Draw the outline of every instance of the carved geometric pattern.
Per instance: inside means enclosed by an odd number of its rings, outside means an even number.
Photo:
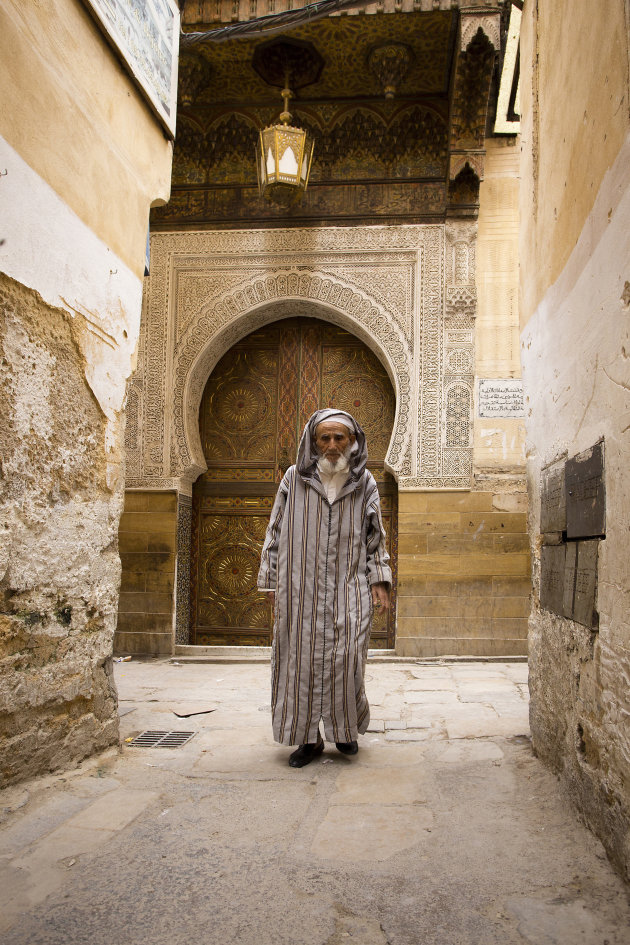
[[[378,15],[325,17],[317,22],[315,36],[310,23],[292,25],[290,36],[302,40],[312,39],[317,49],[324,57],[326,64],[317,82],[300,91],[300,103],[310,97],[320,101],[344,95],[351,99],[367,95],[378,96],[383,94],[378,80],[369,70],[368,57],[371,47],[398,42],[408,43],[414,57],[399,93],[407,95],[413,91],[426,94],[440,94],[448,80],[449,46],[452,23],[451,7],[456,11],[460,3],[443,0],[397,0],[396,6],[390,2],[391,12],[403,10],[406,16],[383,16],[383,3],[378,4]],[[220,77],[220,93],[224,101],[269,101],[270,88],[251,66],[251,38],[244,41],[194,45],[194,52],[207,57],[215,77]],[[222,3],[205,1],[185,4],[182,23],[206,28],[208,24],[250,19],[262,14],[262,5],[253,0],[247,3]],[[273,0],[264,11],[275,12],[302,7],[304,3],[291,0]],[[199,95],[198,101],[211,103],[217,96],[216,78],[212,85]],[[363,14],[365,7],[352,12]]]
[[[483,147],[490,86],[496,56],[500,48],[500,12],[492,13],[471,10],[460,13],[460,42],[456,62],[451,105],[449,177],[449,203],[453,209],[459,205],[475,206],[479,199],[479,183],[483,176]]]
[[[239,290],[225,295],[214,303],[211,311],[202,310],[201,316],[183,337],[175,367],[175,392],[176,404],[174,430],[182,471],[192,463],[188,443],[192,438],[186,428],[192,433],[197,421],[196,393],[207,377],[206,369],[199,373],[196,362],[204,348],[208,349],[212,328],[219,329],[229,324],[252,309],[258,309],[257,315],[262,314],[261,303],[296,297],[325,304],[326,308],[341,311],[351,318],[350,322],[372,330],[393,363],[397,378],[399,391],[398,426],[387,462],[395,469],[405,437],[410,407],[410,374],[408,345],[398,329],[364,292],[342,283],[327,273],[283,271],[242,286]],[[183,392],[186,379],[191,400],[185,421],[183,412],[179,410],[179,394]],[[249,316],[247,322],[249,329],[257,327]],[[267,310],[278,317],[276,308],[272,306]],[[263,323],[271,319],[263,314]],[[298,314],[294,303],[291,309]]]
[[[324,347],[322,374],[322,402],[328,406],[346,410],[354,415],[365,431],[368,445],[370,462],[384,462],[394,421],[395,405],[391,399],[388,380],[378,359],[366,349],[350,351],[343,366],[339,364],[338,349]]]
[[[395,116],[380,114],[374,106],[356,108],[349,112],[345,108],[322,133],[317,134],[317,129],[308,122],[308,109],[304,109],[301,124],[318,139],[311,175],[311,181],[338,180],[353,180],[390,177],[401,179],[438,176],[446,170],[448,138],[447,128],[443,118],[425,107],[414,105],[403,107]]]
[[[376,77],[381,85],[386,99],[393,98],[401,82],[408,70],[413,58],[411,51],[407,45],[398,43],[374,47],[368,59],[368,65],[371,71]]]
[[[449,351],[446,364],[446,370],[448,373],[461,374],[468,374],[472,373],[473,366],[472,359],[472,350],[460,349]]]
[[[310,182],[334,180],[368,180],[376,178],[410,179],[440,177],[445,174],[448,149],[448,134],[445,119],[427,106],[397,104],[394,109],[377,104],[351,108],[338,106],[325,117],[323,108],[313,105],[300,108],[300,125],[317,140]],[[237,114],[216,109],[194,119],[187,115],[181,119],[173,159],[173,184],[182,188],[193,184],[221,184],[256,185],[255,147],[259,132],[268,122],[268,115],[252,109]]]
[[[255,578],[259,564],[259,557],[250,546],[230,544],[227,549],[219,549],[205,559],[204,566],[200,578],[200,595],[206,596],[209,592],[214,591],[223,597],[231,600],[242,599],[243,594],[250,588]]]
[[[445,258],[446,268],[445,279],[447,286],[466,286],[474,291],[475,279],[475,267],[477,227],[473,222],[461,223],[453,221],[446,226],[445,231],[447,248]]]
[[[385,363],[396,390],[395,426],[386,460],[399,479],[399,488],[468,488],[469,474],[446,474],[442,452],[445,342],[471,345],[476,306],[474,253],[476,229],[474,223],[455,222],[445,225],[253,230],[159,233],[152,235],[152,266],[145,293],[141,340],[143,369],[141,410],[143,415],[141,448],[127,459],[135,464],[134,487],[175,487],[190,492],[191,483],[205,468],[197,424],[200,400],[208,377],[225,352],[248,333],[285,317],[316,316],[358,335]],[[177,288],[179,279],[194,277],[213,285],[208,292],[200,288],[196,304],[188,309],[185,328],[179,317],[182,294]],[[377,290],[380,272],[395,291]],[[470,462],[450,460],[450,468],[470,469]],[[182,326],[178,344],[174,344],[174,325]],[[224,292],[216,291],[222,279]]]
[[[445,319],[446,317],[449,329],[456,327],[464,327],[464,323],[467,325],[474,317],[476,309],[476,291],[474,286],[448,286],[446,290]]]
[[[473,423],[474,352],[473,332],[476,309],[475,266],[475,226],[453,223],[446,227],[446,279],[444,332],[446,345],[445,372],[446,391],[442,459],[442,468],[444,475],[470,477],[472,470],[471,446]],[[451,384],[453,374],[457,375],[458,384]]]
[[[212,371],[202,398],[199,421],[208,469],[194,484],[193,608],[191,612],[195,643],[218,644],[229,633],[234,643],[270,642],[271,612],[268,598],[256,591],[256,578],[259,556],[268,523],[269,508],[275,493],[273,469],[283,461],[281,439],[270,430],[264,437],[268,445],[267,462],[257,467],[250,444],[243,455],[243,443],[251,444],[254,416],[244,394],[263,379],[265,387],[259,396],[264,403],[266,394],[275,403],[277,390],[293,404],[290,408],[280,401],[274,411],[278,432],[285,427],[285,418],[292,422],[289,463],[295,460],[297,441],[296,417],[300,414],[300,426],[314,410],[326,405],[351,410],[365,427],[370,451],[370,466],[383,493],[383,513],[391,544],[395,539],[395,487],[391,476],[383,471],[382,464],[394,424],[395,404],[392,388],[381,363],[357,338],[327,323],[311,319],[287,319],[254,332],[231,348]],[[384,617],[374,621],[372,645],[393,645],[394,621]],[[289,382],[281,375],[287,363],[296,367]],[[222,395],[225,390],[239,395],[234,417],[233,398]],[[228,404],[227,418],[221,404]]]
[[[124,437],[125,459],[125,470],[127,478],[141,475],[141,457],[140,453],[142,429],[142,383],[141,378],[137,377],[129,382],[127,392],[125,412],[125,433]]]
[[[211,70],[209,62],[203,56],[192,53],[180,56],[178,66],[178,99],[180,104],[187,107],[193,104],[202,90],[209,85],[211,77]],[[178,140],[181,127],[181,118],[178,122]]]
[[[461,169],[457,172],[456,167],[450,177],[449,192],[449,202],[452,206],[461,205],[473,205],[477,203],[479,198],[479,185],[483,175],[483,162],[470,158],[468,154],[458,162],[453,163],[460,163]]]
[[[299,429],[298,405],[296,399],[289,396],[291,391],[297,389],[300,367],[299,328],[288,325],[283,331],[279,350],[277,428],[278,454],[278,463],[276,479],[279,482],[289,466],[293,463],[296,451]]]
[[[462,384],[458,384],[448,389],[446,403],[446,435],[445,439],[447,447],[468,447],[470,443],[470,428],[472,393],[470,388]]]
[[[299,388],[300,414],[300,431],[303,429],[311,415],[320,407],[321,374],[319,356],[320,333],[317,328],[307,328],[303,333],[303,338]]]
[[[414,292],[417,280],[417,258],[403,265],[401,260],[396,260],[393,265],[362,265],[355,259],[350,267],[339,265],[336,272],[339,277],[350,282],[359,278],[362,288],[384,307],[402,331],[412,347],[414,339]]]
[[[443,219],[447,203],[446,186],[443,179],[428,180],[406,179],[380,180],[363,179],[347,181],[312,181],[301,201],[288,210],[280,205],[260,200],[258,185],[227,184],[219,188],[209,186],[190,189],[188,185],[173,185],[169,203],[151,211],[152,227],[196,224],[201,229],[228,224],[244,227],[275,225],[321,225],[324,219],[331,226],[338,220],[343,226],[351,219],[358,225],[414,223],[422,219],[425,223]]]
[[[190,591],[191,577],[192,503],[191,498],[185,495],[179,494],[177,508],[177,578],[176,601],[176,619],[175,640],[177,644],[188,644],[190,637]]]
[[[198,511],[198,545],[195,549],[197,564],[195,627],[233,627],[237,628],[260,627],[260,614],[257,622],[252,622],[252,613],[265,599],[256,591],[256,580],[265,531],[260,527],[260,516],[250,516],[245,512],[210,513],[210,517],[220,522],[220,534],[209,541],[205,536],[209,534],[206,525],[207,514],[202,509]],[[267,605],[265,626],[269,627],[270,611]]]
[[[467,17],[462,32],[462,37],[464,41],[464,30],[470,38],[462,48],[458,57],[451,115],[451,150],[474,149],[483,146],[488,96],[495,56],[495,48],[484,29],[482,24],[491,18]],[[499,13],[496,17],[497,37],[499,28]]]
[[[418,429],[421,433],[417,449],[417,468],[424,477],[430,478],[441,475],[441,423],[443,352],[443,283],[444,253],[439,235],[432,228],[424,245],[423,261],[425,289],[425,298],[419,335],[421,342],[421,353],[420,357],[422,392],[419,402]],[[429,248],[434,249],[432,264],[428,264],[424,257]]]
[[[453,280],[456,285],[463,285],[469,283],[469,259],[468,246],[465,240],[457,240],[453,245]]]
[[[480,30],[489,45],[497,52],[500,48],[500,13],[481,15],[475,11],[461,13],[460,42],[460,50],[465,52]]]
[[[470,452],[459,449],[451,449],[445,448],[443,452],[444,488],[453,488],[455,482],[462,477],[470,476],[472,472],[472,461]]]
[[[260,352],[233,350],[222,359],[206,388],[200,411],[204,454],[207,462],[219,457],[237,461],[273,461],[275,454],[276,407],[277,401],[276,382],[277,352],[273,350]]]

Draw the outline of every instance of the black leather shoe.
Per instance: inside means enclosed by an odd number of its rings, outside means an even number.
[[[352,741],[347,743],[336,743],[337,750],[344,754],[349,755],[354,755],[358,753],[358,745],[357,741]]]
[[[316,743],[307,743],[299,746],[299,748],[290,755],[288,764],[292,767],[299,768],[307,765],[322,753],[324,748],[324,742],[321,740]]]

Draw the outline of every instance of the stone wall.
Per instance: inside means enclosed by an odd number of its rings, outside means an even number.
[[[400,493],[399,498],[397,654],[403,656],[514,656],[527,654],[527,622],[530,606],[530,561],[526,522],[527,498],[523,481],[518,491],[507,493],[503,482],[495,492],[484,491],[428,493]]]
[[[112,678],[111,643],[116,615],[119,568],[115,541],[121,494],[108,486],[106,451],[106,419],[84,377],[85,367],[69,315],[44,303],[38,294],[0,275],[0,401],[4,405],[0,436],[0,518],[2,525],[0,559],[0,783],[35,774],[114,743],[117,738],[116,696]]]
[[[0,782],[10,782],[70,764],[117,741],[118,723],[111,665],[120,575],[117,535],[124,485],[123,428],[127,382],[136,361],[148,217],[151,204],[168,199],[172,144],[85,5],[69,0],[27,5],[10,0],[0,9],[0,99],[0,153],[2,216],[0,239],[0,429],[2,464],[0,471],[0,651],[2,687],[0,691]]]
[[[573,803],[602,840],[618,871],[630,878],[630,594],[628,581],[630,381],[628,358],[630,345],[630,134],[627,3],[612,0],[596,13],[590,5],[543,0],[525,7],[522,40],[523,169],[521,254],[523,311],[521,344],[525,387],[528,400],[528,476],[531,504],[530,527],[534,566],[534,605],[530,623],[531,723],[535,752],[558,772]],[[604,538],[599,538],[596,569],[551,568],[555,547],[570,561],[577,544],[563,512],[562,485],[567,493],[566,461],[586,453],[599,441],[603,441],[603,491],[589,483],[588,496],[605,503]],[[560,470],[559,489],[544,485],[551,470]],[[571,593],[581,596],[581,608],[570,610]]]
[[[115,652],[123,654],[170,654],[173,650],[173,616],[177,538],[177,497],[175,493],[128,492],[125,497],[124,511],[120,521],[119,540],[122,575],[118,623],[114,644]]]

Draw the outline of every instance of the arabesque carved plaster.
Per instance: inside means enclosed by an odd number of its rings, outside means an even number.
[[[387,370],[396,392],[396,420],[385,462],[402,489],[469,488],[472,470],[473,336],[475,308],[474,265],[475,225],[469,222],[443,225],[157,233],[151,240],[151,274],[146,283],[139,368],[131,392],[133,434],[129,430],[127,463],[129,488],[176,488],[186,493],[205,468],[198,427],[199,405],[207,379],[218,360],[239,339],[270,322],[294,316],[320,317],[355,333],[375,352]],[[137,434],[137,418],[142,417],[141,435]]]

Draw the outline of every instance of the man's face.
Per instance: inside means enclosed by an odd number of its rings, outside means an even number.
[[[323,421],[316,427],[316,433],[315,444],[319,452],[322,457],[329,460],[334,467],[338,461],[347,449],[350,446],[355,442],[355,438],[344,424],[334,421]]]

